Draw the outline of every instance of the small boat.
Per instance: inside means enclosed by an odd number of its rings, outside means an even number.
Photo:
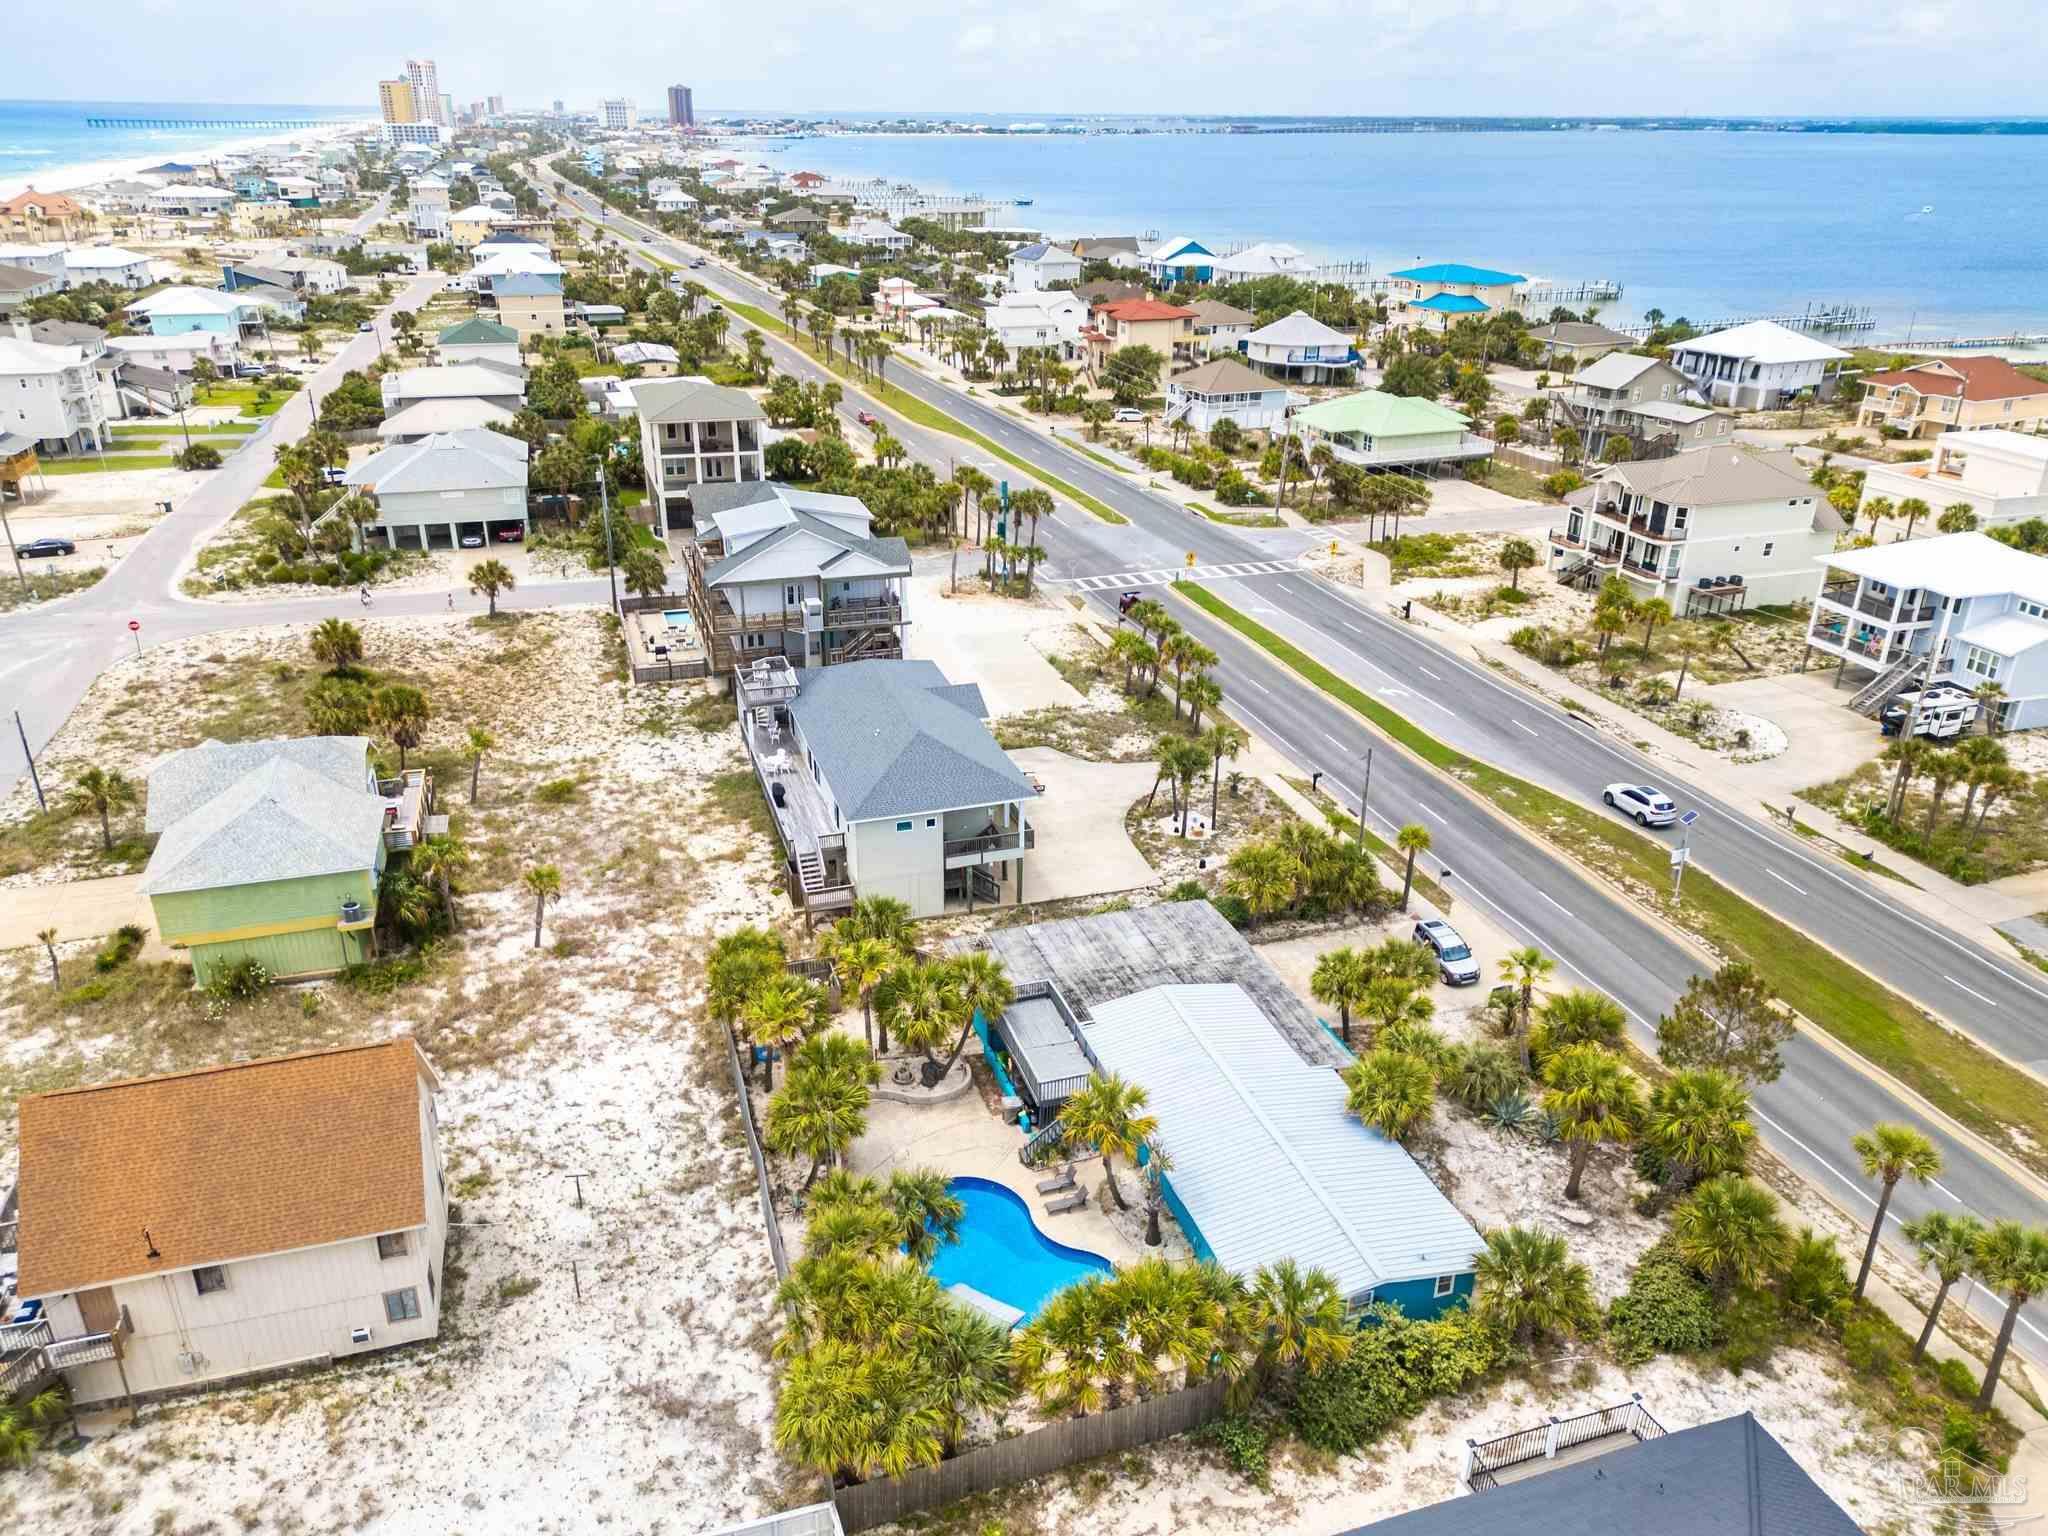
[[[1935,210],[1934,205],[1923,205],[1920,211],[1923,214],[1932,214]]]
[[[1019,198],[1015,200],[1015,206],[1022,207],[1028,207],[1033,205],[1033,198]]]

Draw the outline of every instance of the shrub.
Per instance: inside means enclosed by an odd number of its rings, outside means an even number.
[[[340,974],[340,981],[353,990],[370,995],[386,995],[425,976],[433,947],[427,946],[415,954],[391,956],[371,962],[347,967]]]
[[[106,977],[95,978],[65,992],[62,997],[63,1003],[67,1006],[95,1003],[104,1000],[112,992],[112,980]]]
[[[1560,470],[1544,478],[1541,483],[1544,491],[1551,496],[1561,498],[1573,491],[1583,488],[1585,482],[1582,476],[1571,470]]]
[[[1271,1433],[1267,1423],[1248,1414],[1229,1414],[1214,1421],[1201,1431],[1201,1438],[1215,1445],[1233,1468],[1248,1482],[1261,1489],[1269,1488],[1270,1481],[1268,1455]]]
[[[1973,1402],[1979,1389],[1977,1374],[1966,1361],[1950,1357],[1940,1360],[1936,1366],[1936,1372],[1943,1390],[1963,1402]]]
[[[1848,1323],[1843,1332],[1844,1351],[1851,1367],[1861,1375],[1888,1376],[1898,1361],[1893,1332],[1875,1317],[1866,1315],[1857,1318]],[[1969,1384],[1970,1393],[1974,1396],[1975,1384],[1973,1380]]]
[[[196,443],[184,449],[176,455],[174,461],[177,468],[189,471],[218,469],[222,462],[222,457],[218,450],[208,444]]]
[[[128,924],[118,929],[94,956],[94,970],[101,974],[110,973],[126,963],[139,951],[146,939],[145,931],[136,925]]]
[[[1781,1307],[1776,1295],[1769,1291],[1740,1287],[1734,1293],[1721,1310],[1723,1337],[1719,1358],[1724,1367],[1733,1373],[1768,1362],[1782,1331]]]
[[[543,783],[534,790],[534,798],[541,803],[551,805],[561,805],[573,802],[578,796],[578,786],[573,779],[555,779]]]
[[[1810,1227],[1801,1230],[1783,1281],[1786,1304],[1816,1321],[1828,1324],[1836,1320],[1850,1299],[1851,1285],[1843,1260],[1832,1237],[1820,1237]]]
[[[265,992],[274,978],[262,961],[253,956],[246,956],[217,969],[206,985],[206,993],[218,1002],[226,1003],[250,1000]]]
[[[1171,887],[1164,893],[1162,900],[1168,902],[1198,901],[1206,899],[1207,893],[1199,882],[1192,880],[1183,880]]]
[[[1610,1305],[1608,1322],[1618,1357],[1625,1364],[1640,1364],[1660,1354],[1700,1351],[1712,1347],[1722,1336],[1711,1290],[1684,1264],[1667,1236],[1648,1249],[1632,1273],[1628,1290]]]
[[[1248,905],[1242,898],[1226,893],[1209,898],[1217,910],[1233,927],[1244,929],[1250,927],[1251,913]]]
[[[1513,631],[1508,637],[1510,645],[1520,652],[1549,666],[1562,668],[1574,665],[1584,657],[1577,642],[1570,636],[1544,625],[1524,625]]]
[[[1408,1319],[1395,1307],[1383,1304],[1369,1309],[1347,1359],[1301,1379],[1289,1415],[1294,1428],[1307,1443],[1336,1455],[1359,1450],[1432,1397],[1453,1393],[1501,1365],[1506,1353],[1506,1340],[1464,1307],[1455,1307],[1427,1323]]]

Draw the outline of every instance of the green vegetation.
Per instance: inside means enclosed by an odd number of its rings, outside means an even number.
[[[53,476],[60,476],[175,468],[174,458],[167,454],[118,454],[105,459],[104,466],[98,457],[75,457],[41,463],[40,473]]]
[[[1377,540],[1369,546],[1389,559],[1392,579],[1398,581],[1414,578],[1456,578],[1486,574],[1486,568],[1468,551],[1473,539],[1466,534],[1417,533]]]
[[[91,587],[104,577],[107,567],[97,566],[84,569],[36,570],[24,562],[28,585],[9,579],[0,579],[0,614],[41,602],[53,600]]]
[[[2004,743],[1992,736],[1970,736],[1947,746],[1921,738],[1893,742],[1880,761],[1863,764],[1852,774],[1801,791],[1801,798],[1832,811],[1874,839],[1962,883],[1975,884],[2035,870],[2048,861],[2048,781],[2015,768]]]
[[[1172,589],[1368,720],[1430,765],[1450,774],[1530,832],[1544,838],[1608,879],[1640,894],[1637,899],[1730,958],[1746,960],[1787,1006],[2034,1170],[2048,1173],[2048,1088],[1927,1017],[1919,1009],[1794,928],[1745,900],[1699,868],[1690,871],[1679,903],[1670,902],[1667,849],[1594,811],[1452,749],[1201,586],[1179,586]]]

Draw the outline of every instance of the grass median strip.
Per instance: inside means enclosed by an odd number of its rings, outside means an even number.
[[[971,442],[1079,505],[1104,522],[1123,525],[1129,520],[1106,504],[1035,466],[945,413],[893,385],[867,379],[836,356],[821,356],[817,348],[802,336],[791,338],[782,322],[766,310],[730,299],[725,306],[760,329],[802,348],[835,373],[845,377],[914,423]]]
[[[140,454],[118,454],[107,457],[103,466],[98,456],[41,462],[38,472],[47,475],[60,476],[175,468],[172,457],[164,455]]]
[[[1452,775],[1527,829],[1626,890],[1633,900],[1675,923],[1725,957],[1748,961],[1796,1012],[2037,1173],[2048,1173],[2048,1087],[1959,1034],[1942,1026],[1878,981],[1695,867],[1678,902],[1668,899],[1668,850],[1589,809],[1447,746],[1200,585],[1176,584],[1170,590],[1259,647],[1435,767]]]

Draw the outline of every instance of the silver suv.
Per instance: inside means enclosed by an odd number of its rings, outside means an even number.
[[[1434,952],[1442,978],[1448,985],[1457,986],[1476,984],[1480,978],[1480,967],[1469,946],[1454,928],[1441,920],[1431,919],[1416,923],[1412,935],[1415,941],[1428,947]]]

